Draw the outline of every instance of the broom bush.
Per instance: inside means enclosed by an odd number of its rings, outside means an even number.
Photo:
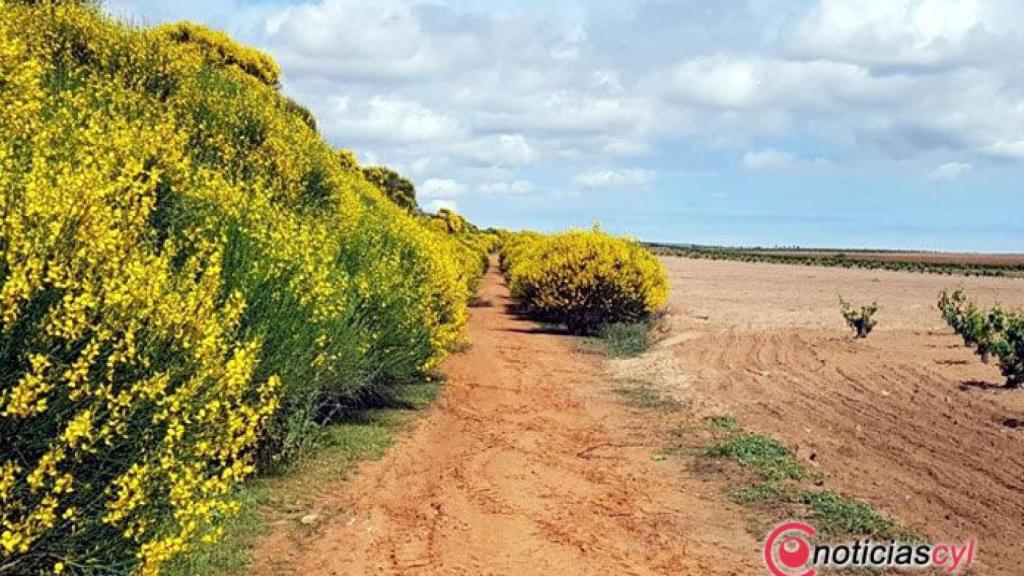
[[[612,236],[595,229],[590,231],[575,230],[548,236],[532,233],[520,233],[505,240],[502,246],[501,261],[511,292],[525,312],[543,321],[565,325],[574,334],[592,334],[605,325],[644,319],[663,306],[668,297],[668,282],[665,270],[661,262],[639,243],[623,238]]]
[[[220,520],[236,511],[233,488],[256,469],[295,458],[314,440],[325,407],[359,397],[432,368],[463,339],[467,301],[491,238],[441,232],[391,202],[317,135],[310,120],[277,91],[278,71],[271,58],[190,23],[146,30],[111,21],[86,2],[0,2],[0,455],[0,574],[156,574],[171,559],[220,536]]]
[[[203,57],[215,64],[223,66],[236,66],[241,70],[270,86],[277,86],[280,81],[280,70],[276,62],[269,56],[259,51],[244,46],[234,41],[227,35],[190,22],[181,22],[157,27],[152,33],[165,37],[169,41],[188,45],[194,49]]]

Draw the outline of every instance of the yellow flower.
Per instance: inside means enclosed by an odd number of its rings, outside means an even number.
[[[506,240],[502,248],[501,261],[512,293],[528,311],[545,320],[566,324],[574,332],[590,332],[603,324],[642,319],[662,307],[668,296],[668,279],[662,263],[641,245],[629,239],[613,237],[596,229],[589,231],[574,230],[550,236],[529,233],[517,235]]]
[[[4,530],[0,535],[0,546],[8,553],[18,550],[23,539],[21,536],[9,530]]]
[[[239,509],[232,496],[238,484],[256,471],[259,444],[283,434],[277,422],[307,414],[275,416],[284,405],[295,411],[309,397],[345,392],[435,366],[464,339],[468,299],[496,240],[451,211],[432,219],[397,206],[366,179],[352,156],[340,154],[318,136],[301,110],[278,92],[279,68],[269,57],[195,25],[174,25],[152,30],[116,23],[85,2],[4,2],[0,16],[0,336],[15,342],[9,377],[0,382],[0,423],[7,429],[53,430],[52,436],[19,434],[0,448],[0,566],[15,556],[30,573],[42,573],[87,560],[122,565],[135,560],[138,574],[156,573],[172,558],[221,535],[215,524]],[[123,535],[123,541],[92,543],[86,535],[108,531]],[[42,540],[51,555],[25,553]]]

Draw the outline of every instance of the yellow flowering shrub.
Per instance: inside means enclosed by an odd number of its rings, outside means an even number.
[[[502,246],[501,261],[511,291],[525,311],[545,321],[563,324],[573,333],[591,333],[606,324],[640,320],[661,308],[667,299],[669,286],[665,270],[661,262],[645,248],[635,241],[612,236],[595,229],[591,231],[574,230],[549,236],[533,233],[520,233],[505,239]]]
[[[227,35],[190,22],[181,22],[159,26],[152,33],[163,36],[172,42],[184,44],[197,50],[202,56],[222,65],[232,65],[237,67],[268,85],[275,86],[280,82],[280,70],[276,62],[269,56],[257,50],[242,45],[234,41]]]
[[[314,437],[323,409],[431,368],[462,340],[469,292],[480,272],[480,243],[440,232],[390,202],[355,170],[345,168],[334,151],[276,90],[277,69],[271,60],[191,25],[151,31],[112,22],[91,6],[75,3],[0,2],[0,440],[0,574],[72,573],[155,574],[172,558],[220,536],[219,521],[236,510],[232,490],[254,469],[297,454]]]
[[[313,131],[318,131],[318,126],[315,117],[309,109],[295,101],[286,97],[284,100],[284,107],[301,120]]]
[[[457,234],[463,231],[467,224],[464,218],[456,212],[446,208],[441,208],[434,217],[435,227],[441,228],[452,234]]]
[[[389,168],[377,166],[361,168],[365,179],[376,187],[397,205],[411,212],[419,212],[419,207],[415,195],[414,185],[408,180]],[[342,162],[347,161],[343,157]]]
[[[469,293],[476,293],[477,282],[489,266],[490,254],[496,250],[500,244],[500,238],[497,232],[492,230],[481,230],[457,213],[449,209],[441,209],[435,214],[425,214],[425,221],[428,226],[442,236],[455,240],[459,244],[455,254],[460,260],[463,269],[469,271],[476,271],[469,276]]]

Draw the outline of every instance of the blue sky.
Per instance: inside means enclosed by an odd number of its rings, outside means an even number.
[[[187,19],[211,25],[272,54],[284,68],[284,91],[314,110],[326,139],[356,151],[363,162],[390,165],[415,180],[423,207],[453,206],[480,225],[551,230],[601,221],[606,229],[650,240],[745,245],[793,245],[1024,252],[1024,4],[1018,0],[623,0],[599,3],[582,1],[324,0],[313,2],[242,2],[230,0],[106,0],[108,12],[145,24]]]

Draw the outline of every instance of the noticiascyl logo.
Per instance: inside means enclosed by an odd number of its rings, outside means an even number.
[[[851,543],[812,543],[817,534],[816,528],[806,523],[798,521],[787,521],[776,526],[765,539],[762,557],[771,576],[816,576],[818,568],[869,568],[930,569],[950,574],[962,573],[973,564],[977,550],[977,542],[974,538],[958,543],[933,543],[890,541],[880,542],[859,539]]]
[[[815,528],[805,523],[796,521],[790,521],[777,526],[766,536],[763,554],[764,560],[769,571],[773,576],[814,576],[816,572],[815,568],[807,568],[811,562],[811,548],[809,540],[817,535]]]

